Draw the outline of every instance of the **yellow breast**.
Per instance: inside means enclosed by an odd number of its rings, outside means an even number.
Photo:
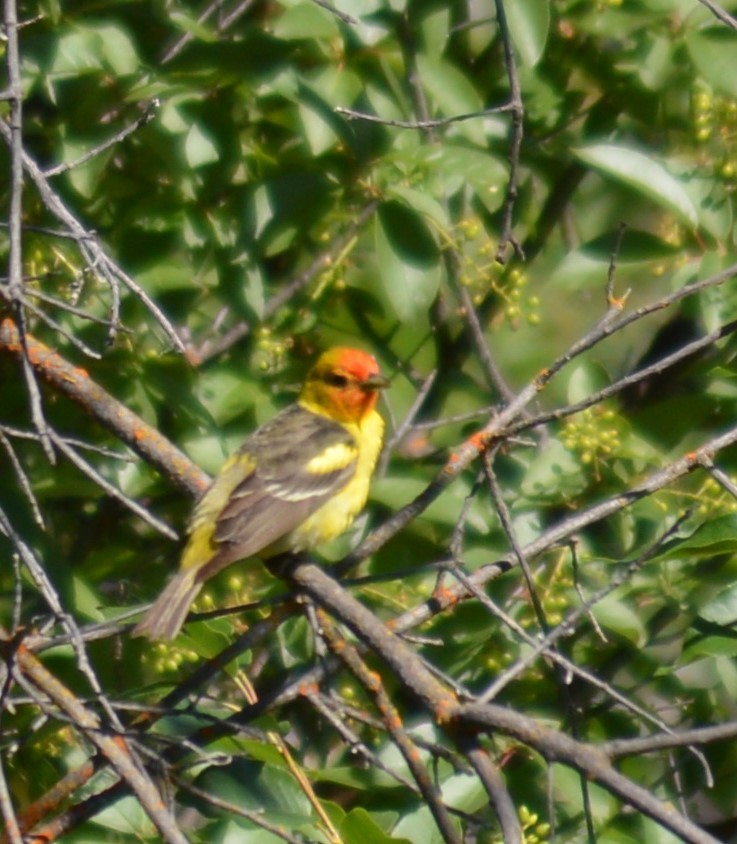
[[[269,550],[275,553],[289,551],[296,552],[313,548],[338,536],[348,528],[365,505],[368,495],[371,478],[381,449],[384,424],[382,417],[376,412],[372,412],[359,424],[343,423],[354,437],[358,447],[358,455],[355,472],[350,481],[327,502],[310,516],[299,526],[277,543],[278,547]]]

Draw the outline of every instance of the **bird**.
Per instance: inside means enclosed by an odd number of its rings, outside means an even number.
[[[263,560],[283,554],[309,551],[344,532],[364,507],[383,440],[384,420],[376,408],[380,391],[389,385],[372,354],[356,348],[341,346],[323,351],[309,371],[296,401],[249,435],[238,450],[226,462],[194,508],[187,529],[187,537],[178,570],[131,633],[152,640],[172,640],[179,634],[190,608],[206,580],[232,564],[255,556]]]

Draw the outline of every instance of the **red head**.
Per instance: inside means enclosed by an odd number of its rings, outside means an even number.
[[[388,386],[388,381],[381,374],[377,363],[373,356],[363,351],[348,347],[334,347],[323,353],[309,372],[300,396],[300,402],[341,422],[359,422],[374,409],[378,398],[378,390]]]

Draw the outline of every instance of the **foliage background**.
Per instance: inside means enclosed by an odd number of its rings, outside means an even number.
[[[45,173],[48,187],[127,275],[114,282],[66,231],[41,190],[27,178],[23,198],[23,291],[1,290],[6,316],[23,300],[27,332],[63,355],[212,474],[247,432],[288,402],[315,351],[338,342],[373,350],[392,382],[384,407],[390,439],[365,519],[324,554],[333,561],[422,492],[463,442],[601,320],[660,302],[649,316],[600,334],[529,401],[486,464],[478,460],[358,571],[376,577],[351,589],[385,620],[422,604],[436,587],[438,564],[451,558],[469,574],[566,521],[626,491],[734,426],[736,390],[730,322],[737,317],[737,294],[731,274],[681,299],[679,291],[733,266],[737,151],[737,35],[733,21],[694,0],[507,0],[508,43],[493,0],[335,2],[337,13],[309,0],[220,4],[43,2],[19,7],[23,148]],[[735,836],[737,749],[728,734],[737,716],[734,448],[692,473],[668,481],[530,558],[531,585],[516,565],[486,586],[487,593],[523,631],[540,636],[622,574],[622,583],[576,619],[558,646],[562,655],[607,684],[596,687],[539,657],[522,666],[531,645],[476,599],[427,619],[414,646],[456,688],[478,696],[510,665],[521,669],[495,701],[590,743],[723,724],[721,740],[696,753],[672,748],[619,761],[619,769],[720,841]],[[28,382],[7,347],[1,356],[0,615],[9,635],[33,625],[57,646],[38,652],[45,666],[97,711],[101,702],[50,610],[47,594],[17,556],[22,537],[80,630],[106,632],[84,647],[104,698],[125,720],[133,705],[152,706],[269,609],[269,604],[191,625],[173,647],[146,647],[114,623],[154,596],[176,563],[177,544],[128,508],[130,499],[179,532],[192,502],[156,469],[122,447],[93,417],[53,389],[40,385],[44,418],[101,477],[92,479],[60,453],[52,466],[32,422]],[[422,797],[378,768],[408,772],[357,679],[338,672],[322,688],[374,756],[356,752],[307,695],[261,713],[256,734],[240,733],[201,748],[180,764],[173,798],[180,828],[195,842],[270,842],[277,835],[207,799],[256,810],[297,840],[332,840],[300,785],[263,731],[279,731],[345,841],[443,841]],[[674,835],[598,786],[586,786],[570,766],[547,764],[533,746],[497,734],[486,743],[519,810],[527,841],[668,842]],[[3,689],[2,766],[8,802],[20,814],[90,753],[88,738],[18,681]],[[244,706],[246,672],[262,698],[289,686],[321,655],[303,615],[296,611],[270,638],[207,679],[155,731],[178,737]],[[438,730],[379,661],[375,664],[451,807],[462,841],[502,841],[487,797],[460,757],[441,752]],[[66,834],[68,841],[156,840],[159,834],[129,796]],[[224,573],[198,609],[273,597],[285,587],[256,566]],[[605,399],[596,392],[710,333],[701,349],[651,377],[625,380]],[[167,746],[149,733],[138,737],[140,759]],[[1,188],[4,219],[11,221],[12,183]],[[112,781],[103,769],[85,787],[96,792]],[[593,405],[574,414],[571,405],[593,394]],[[9,174],[12,156],[5,144],[0,165]]]

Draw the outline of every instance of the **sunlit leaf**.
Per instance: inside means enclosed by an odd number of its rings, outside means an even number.
[[[610,144],[596,144],[577,148],[573,151],[580,159],[594,168],[633,188],[640,193],[673,212],[685,222],[695,226],[698,221],[697,211],[692,201],[682,184],[668,172],[664,166],[652,157],[632,148]]]
[[[737,96],[737,80],[733,71],[733,63],[735,52],[737,48],[737,35],[727,27],[715,27],[707,29],[689,29],[685,39],[690,55],[700,74],[717,90],[732,96]]]
[[[514,45],[518,50],[524,63],[530,66],[536,65],[544,51],[550,24],[550,4],[535,0],[519,0],[515,2],[506,4],[505,8]]]
[[[375,231],[376,246],[382,284],[384,294],[399,320],[411,320],[416,313],[426,311],[436,295],[440,283],[441,271],[438,248],[432,235],[421,217],[398,202],[383,204],[376,220]]]
[[[184,148],[187,161],[190,167],[197,168],[207,164],[211,164],[219,159],[219,154],[215,144],[209,135],[198,125],[194,124],[187,135]]]

